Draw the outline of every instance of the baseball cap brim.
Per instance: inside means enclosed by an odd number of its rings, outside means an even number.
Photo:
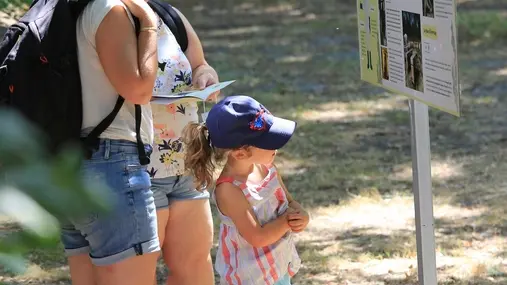
[[[255,146],[262,149],[271,150],[276,150],[281,148],[287,144],[290,139],[293,135],[296,127],[296,122],[277,117],[273,117],[273,123],[268,132],[259,137],[257,142]]]

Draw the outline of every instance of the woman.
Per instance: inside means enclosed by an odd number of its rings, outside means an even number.
[[[154,119],[155,143],[153,147],[154,151],[151,157],[151,164],[148,168],[152,179],[152,190],[154,194],[157,211],[159,239],[161,244],[164,260],[171,271],[166,284],[185,285],[206,285],[214,283],[213,269],[210,255],[213,239],[213,225],[209,201],[209,193],[204,189],[200,191],[196,190],[193,182],[193,178],[185,174],[183,160],[183,152],[185,147],[180,138],[183,128],[188,124],[199,120],[198,107],[196,103],[177,103],[169,105],[162,105],[152,104]],[[166,94],[182,91],[191,85],[201,89],[218,82],[218,76],[214,69],[207,64],[199,38],[189,22],[178,10],[187,31],[188,41],[188,48],[184,53],[169,28],[159,21],[158,30],[158,42],[159,64],[158,74],[155,85],[155,93]]]
[[[147,168],[140,163],[137,147],[134,112],[134,104],[143,104],[140,134],[143,143],[147,146],[145,151],[150,152],[153,136],[152,112],[149,103],[151,99],[157,68],[157,17],[144,0],[98,0],[89,3],[77,21],[78,52],[83,95],[83,127],[82,132],[85,136],[112,111],[119,94],[125,99],[125,103],[108,129],[101,134],[99,147],[83,165],[84,178],[105,183],[109,190],[106,194],[112,199],[112,210],[106,214],[90,214],[87,218],[73,219],[62,225],[62,239],[68,258],[73,285],[128,285],[151,284],[156,270],[156,264],[160,249],[157,233],[157,224],[154,200]],[[136,36],[131,14],[139,18],[141,27],[139,37]]]

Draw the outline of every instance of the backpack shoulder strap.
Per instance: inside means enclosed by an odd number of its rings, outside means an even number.
[[[114,120],[118,114],[125,101],[125,100],[122,96],[118,95],[118,98],[112,112],[97,125],[83,141],[85,149],[85,156],[89,159],[93,153],[94,150],[98,149],[99,139],[100,135],[109,127]],[[140,105],[135,105],[135,121],[136,137],[138,152],[139,157],[141,165],[147,165],[150,163],[150,159],[146,152],[144,144],[141,137],[141,132],[140,132],[142,116],[142,110]],[[137,36],[139,36],[140,30],[140,22],[138,18],[134,17],[135,31]],[[80,1],[92,1],[90,0],[77,0]]]
[[[163,21],[169,28],[174,35],[183,52],[187,51],[188,45],[188,41],[187,32],[183,21],[176,10],[172,6],[166,2],[159,0],[149,0],[148,3],[152,9],[156,12]]]

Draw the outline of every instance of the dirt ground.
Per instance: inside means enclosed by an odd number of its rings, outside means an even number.
[[[417,283],[417,269],[413,201],[411,188],[410,125],[406,100],[359,81],[359,64],[355,1],[301,0],[180,0],[171,2],[186,14],[202,39],[208,61],[217,69],[222,80],[237,80],[224,94],[244,94],[256,97],[275,113],[298,121],[298,132],[288,146],[281,151],[279,159],[287,186],[297,199],[311,211],[313,219],[307,231],[297,236],[298,247],[304,266],[292,283],[300,285],[321,284],[408,285]],[[430,111],[432,162],[439,284],[473,284],[482,285],[507,284],[507,219],[505,203],[507,196],[507,123],[507,48],[507,0],[465,0],[459,2],[459,43],[463,115],[460,119],[436,110]],[[69,284],[68,271],[60,247],[50,250],[35,250],[29,255],[30,267],[27,273],[19,277],[0,272],[0,282],[7,284]],[[158,277],[161,285],[167,272],[161,264]],[[0,13],[1,22],[9,18]]]

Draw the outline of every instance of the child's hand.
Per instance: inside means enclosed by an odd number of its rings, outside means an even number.
[[[305,211],[301,209],[296,209],[288,207],[290,208],[287,211],[287,216],[288,222],[290,227],[293,232],[298,233],[302,232],[304,230],[308,224],[310,219],[309,214]]]

